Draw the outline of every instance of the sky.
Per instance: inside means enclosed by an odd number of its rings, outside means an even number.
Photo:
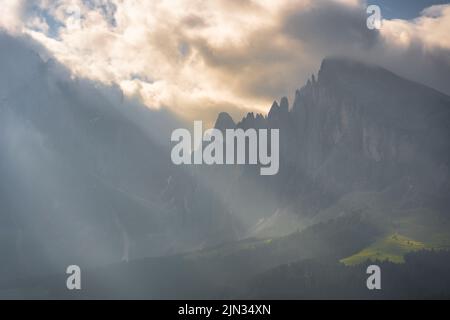
[[[212,123],[220,111],[228,111],[236,120],[248,111],[267,112],[273,101],[285,96],[292,97],[296,89],[302,87],[309,77],[318,71],[322,59],[329,56],[347,56],[383,66],[405,77],[425,84],[450,95],[450,4],[443,1],[403,0],[390,1],[382,0],[233,0],[0,0],[0,28],[18,37],[27,37],[40,43],[56,59],[66,66],[75,76],[87,78],[107,84],[119,86],[126,95],[137,97],[150,108],[168,108],[187,120],[201,119]],[[381,30],[369,30],[366,25],[368,4],[379,4],[383,18]]]
[[[421,11],[430,6],[435,5],[439,5],[449,3],[449,0],[371,0],[367,3],[372,4],[379,5],[383,12],[383,17],[390,19],[413,19],[419,16]]]

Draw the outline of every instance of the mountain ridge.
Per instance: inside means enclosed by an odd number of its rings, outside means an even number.
[[[447,195],[450,190],[450,143],[447,138],[450,134],[450,97],[433,89],[403,78],[383,68],[346,58],[327,58],[322,63],[316,79],[313,75],[302,88],[296,91],[294,102],[290,108],[286,97],[274,102],[267,115],[249,113],[236,124],[236,128],[276,128],[280,130],[280,173],[272,178],[258,177],[253,168],[242,168],[242,175],[252,182],[253,187],[264,185],[270,195],[274,195],[276,204],[271,203],[266,206],[257,206],[256,212],[262,207],[267,207],[260,217],[266,219],[281,210],[309,218],[330,206],[343,196],[356,192],[379,192],[390,189],[397,206],[430,207],[434,210],[445,211],[450,205]],[[243,191],[236,181],[232,198],[238,200]],[[246,191],[247,197],[252,197],[250,192]],[[252,202],[248,198],[241,202]]]

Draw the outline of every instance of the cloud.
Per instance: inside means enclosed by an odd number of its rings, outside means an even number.
[[[216,112],[223,108],[230,111],[238,117],[248,110],[266,111],[274,99],[291,94],[316,71],[324,57],[332,55],[345,55],[380,64],[414,80],[419,81],[450,94],[450,39],[447,35],[450,21],[450,5],[433,6],[424,10],[418,18],[411,20],[384,20],[380,32],[366,29],[366,2],[357,0],[210,0],[168,0],[152,1],[122,0],[35,0],[27,2],[26,8],[18,1],[0,0],[8,5],[9,19],[1,19],[1,27],[10,31],[19,29],[41,43],[76,75],[107,83],[118,84],[126,94],[138,96],[147,106],[156,108],[167,107],[188,119],[204,118],[212,122]]]
[[[22,24],[21,21],[21,17],[23,9],[23,1],[19,0],[0,0],[0,27],[12,33],[17,33],[20,29]]]
[[[384,23],[383,29],[381,30],[382,34],[388,42],[407,49],[412,43],[420,43],[424,50],[430,51],[434,49],[450,49],[450,38],[448,35],[448,30],[450,30],[450,5],[435,5],[423,10],[420,17],[410,21],[404,20],[386,20]]]
[[[411,79],[422,83],[448,94],[450,94],[450,40],[448,36],[448,30],[450,30],[450,4],[444,5],[432,6],[422,11],[420,16],[412,20],[403,20],[397,19],[384,21],[382,29],[380,31],[380,40],[377,44],[376,48],[369,54],[371,60],[383,65],[392,70]]]

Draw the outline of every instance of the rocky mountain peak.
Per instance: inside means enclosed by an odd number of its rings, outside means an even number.
[[[235,128],[236,125],[234,121],[230,115],[226,112],[221,112],[219,114],[214,127],[215,128],[220,130],[223,131],[227,129],[231,129]]]
[[[283,97],[280,101],[280,111],[283,113],[287,113],[289,110],[289,103],[287,97]]]

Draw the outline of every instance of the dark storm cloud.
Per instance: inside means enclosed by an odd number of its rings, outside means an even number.
[[[351,48],[356,48],[370,50],[378,40],[378,32],[368,29],[366,25],[367,15],[363,6],[345,6],[337,2],[327,1],[316,1],[309,8],[293,12],[287,12],[283,19],[282,31],[288,36],[306,44],[309,50],[320,50],[333,51]]]

